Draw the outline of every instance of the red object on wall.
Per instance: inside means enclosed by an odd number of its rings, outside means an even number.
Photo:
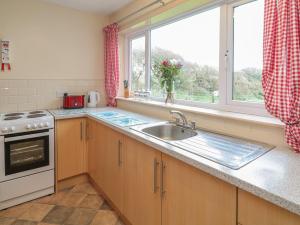
[[[83,95],[75,96],[71,96],[70,94],[70,96],[66,93],[64,94],[63,103],[63,108],[66,109],[73,109],[84,108],[84,100],[85,96]]]
[[[8,40],[2,40],[0,41],[1,57],[1,71],[4,72],[5,70],[6,65],[9,72],[11,70],[10,61],[10,57],[9,53],[10,49],[10,41]]]
[[[1,66],[1,71],[3,71],[4,73],[5,69],[5,65],[7,65],[7,68],[10,72],[11,68],[11,67],[9,63],[2,63]]]

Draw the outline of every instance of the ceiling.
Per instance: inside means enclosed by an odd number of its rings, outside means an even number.
[[[45,1],[73,8],[86,11],[101,13],[105,14],[109,14],[121,8],[127,4],[133,1],[134,0],[43,0]]]

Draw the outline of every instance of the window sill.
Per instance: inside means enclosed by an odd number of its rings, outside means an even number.
[[[149,100],[143,100],[131,98],[117,97],[117,101],[125,101],[129,102],[159,107],[163,108],[180,110],[193,113],[205,115],[209,116],[213,116],[222,118],[236,120],[241,121],[258,124],[261,125],[266,125],[276,127],[283,127],[284,125],[281,121],[277,119],[272,117],[268,117],[252,115],[232,112],[223,111],[214,109],[211,109],[196,107],[187,106],[175,104],[166,104],[162,102],[155,101]]]

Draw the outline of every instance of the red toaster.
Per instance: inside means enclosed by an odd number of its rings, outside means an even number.
[[[73,109],[84,108],[84,100],[85,96],[83,95],[68,95],[68,93],[64,93],[63,102],[63,108],[66,109]]]

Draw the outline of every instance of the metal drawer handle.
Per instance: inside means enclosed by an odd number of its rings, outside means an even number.
[[[159,186],[157,184],[157,168],[159,165],[159,163],[157,159],[155,158],[153,162],[153,193],[156,193],[159,188]]]
[[[85,132],[86,136],[86,138],[85,136],[86,140],[89,140],[90,139],[89,134],[90,136],[89,127],[89,122],[86,122]]]
[[[161,164],[161,190],[160,195],[161,193],[161,198],[163,198],[166,192],[164,189],[164,174],[166,167],[165,163],[162,161]]]
[[[121,154],[122,148],[122,143],[119,139],[118,144],[118,165],[121,166],[123,162],[122,161],[122,152]]]
[[[81,120],[80,125],[80,138],[82,142],[83,139],[83,123]]]

